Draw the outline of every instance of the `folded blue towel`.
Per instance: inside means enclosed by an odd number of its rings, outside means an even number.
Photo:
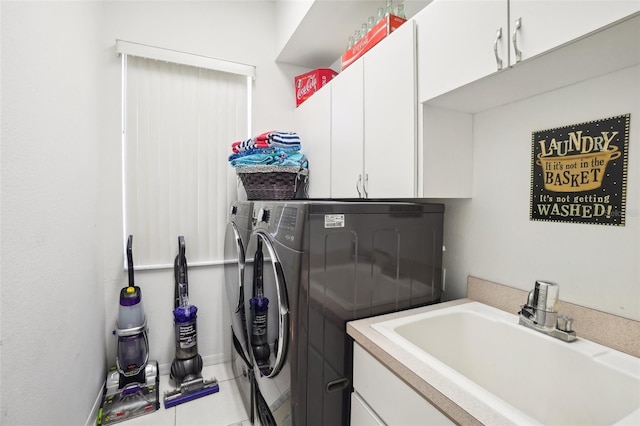
[[[243,156],[230,160],[230,164],[234,167],[238,168],[259,165],[296,166],[297,167],[306,168],[308,164],[306,157],[302,154],[298,152],[294,152],[278,151],[279,152],[266,154],[264,153],[259,153]]]
[[[257,154],[275,154],[279,152],[284,153],[288,153],[292,154],[300,150],[299,149],[286,147],[280,147],[278,148],[254,148],[243,151],[236,153],[231,154],[228,158],[229,162],[247,156]]]

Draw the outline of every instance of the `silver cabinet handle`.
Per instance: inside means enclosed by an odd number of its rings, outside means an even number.
[[[356,189],[358,193],[358,198],[362,198],[362,193],[361,195],[360,187],[362,180],[362,176],[363,175],[359,174],[357,183],[356,184]]]
[[[368,184],[368,174],[369,173],[365,174],[365,178],[364,182],[363,187],[364,198],[369,198],[367,190]]]
[[[497,65],[497,70],[501,70],[503,67],[503,62],[498,53],[498,43],[502,38],[502,27],[500,27],[497,31],[496,38],[494,44],[494,52]]]
[[[513,32],[512,40],[516,57],[516,63],[521,61],[522,59],[522,53],[517,44],[517,35],[518,31],[521,27],[521,21],[521,17],[515,20],[515,28]]]

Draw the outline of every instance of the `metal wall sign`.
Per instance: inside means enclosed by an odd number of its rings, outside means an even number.
[[[624,226],[625,220],[628,151],[630,114],[545,130],[532,132],[532,139],[530,220]]]

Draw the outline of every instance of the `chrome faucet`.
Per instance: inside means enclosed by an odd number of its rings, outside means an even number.
[[[565,315],[558,315],[559,297],[559,285],[553,282],[536,280],[535,288],[529,292],[528,296],[527,303],[521,307],[519,314],[519,324],[548,335],[569,342],[576,340],[576,334],[571,329],[573,319]]]

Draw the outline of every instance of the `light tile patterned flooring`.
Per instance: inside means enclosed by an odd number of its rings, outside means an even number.
[[[162,400],[165,392],[173,389],[170,384],[168,375],[160,375],[160,390],[161,406],[158,411],[120,423],[124,426],[225,426],[233,425],[238,426],[251,426],[238,390],[230,363],[204,366],[202,374],[205,379],[210,379],[214,377],[218,380],[219,391],[215,393],[165,410]]]

